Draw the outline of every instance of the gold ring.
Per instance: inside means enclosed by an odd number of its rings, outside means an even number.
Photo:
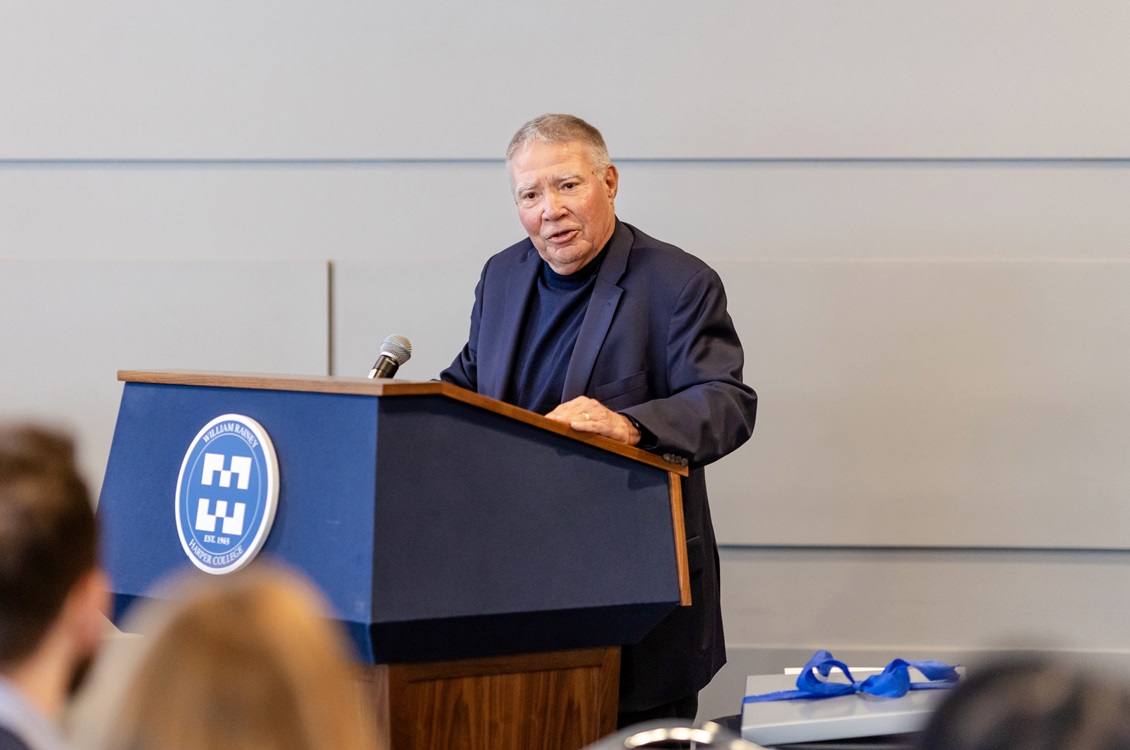
[[[583,413],[584,420],[586,421],[590,421],[590,415],[587,413]]]

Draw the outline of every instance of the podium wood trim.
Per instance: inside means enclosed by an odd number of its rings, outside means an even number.
[[[692,603],[689,568],[683,510],[681,486],[681,478],[672,472],[669,476],[670,482],[670,499],[673,523],[676,560],[680,593],[680,606],[689,607]]]
[[[490,398],[442,381],[403,381],[333,376],[286,375],[185,370],[118,371],[118,381],[159,384],[346,394],[376,396],[404,396],[437,395],[458,400],[602,449],[664,470],[680,476],[688,476],[687,467],[672,463],[646,451],[600,436],[575,431],[565,425],[530,411]]]
[[[616,730],[619,671],[619,647],[574,650],[512,656],[410,664],[375,665],[368,668],[364,680],[372,684],[369,693],[376,704],[374,714],[384,722],[380,732],[393,750],[579,750]]]

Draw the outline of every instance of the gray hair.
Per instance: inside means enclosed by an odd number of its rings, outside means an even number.
[[[506,161],[508,169],[514,155],[522,148],[534,141],[542,143],[580,143],[588,150],[596,175],[602,178],[611,162],[604,140],[599,130],[579,117],[566,114],[550,114],[541,115],[523,124],[512,138],[506,152]]]

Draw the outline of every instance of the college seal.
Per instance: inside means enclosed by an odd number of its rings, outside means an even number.
[[[199,431],[186,452],[178,478],[175,502],[176,525],[181,544],[187,556],[199,569],[212,574],[226,574],[242,568],[256,556],[264,543],[274,520],[279,492],[277,458],[269,436],[258,422],[244,415],[226,414],[212,420]]]

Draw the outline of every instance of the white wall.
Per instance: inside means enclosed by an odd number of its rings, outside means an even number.
[[[736,0],[690,3],[673,0],[581,0],[544,8],[507,0],[412,3],[290,0],[233,4],[215,0],[183,4],[172,0],[72,3],[61,0],[5,0],[0,35],[4,156],[62,158],[495,158],[501,139],[532,113],[561,110],[592,116],[623,157],[1118,157],[1127,155],[1130,94],[1121,82],[1130,54],[1124,43],[1130,10],[1116,1],[958,0],[942,3],[859,0],[855,2]]]
[[[515,127],[542,111],[574,111],[601,127],[621,168],[620,217],[703,257],[722,272],[747,353],[747,379],[762,397],[753,441],[711,473],[713,506],[723,548],[726,619],[732,663],[703,697],[703,716],[734,712],[744,671],[778,668],[821,646],[848,657],[959,656],[1037,638],[1049,646],[1118,655],[1127,653],[1127,434],[1130,312],[1130,91],[1121,80],[1130,65],[1130,6],[1117,0],[904,2],[585,0],[551,8],[513,2],[98,2],[0,0],[0,415],[35,415],[78,427],[95,483],[112,433],[118,395],[114,369],[175,367],[362,374],[385,334],[404,333],[417,344],[402,377],[430,379],[455,353],[464,336],[478,267],[489,254],[520,238],[499,157]],[[218,307],[233,296],[247,304],[242,315]]]

